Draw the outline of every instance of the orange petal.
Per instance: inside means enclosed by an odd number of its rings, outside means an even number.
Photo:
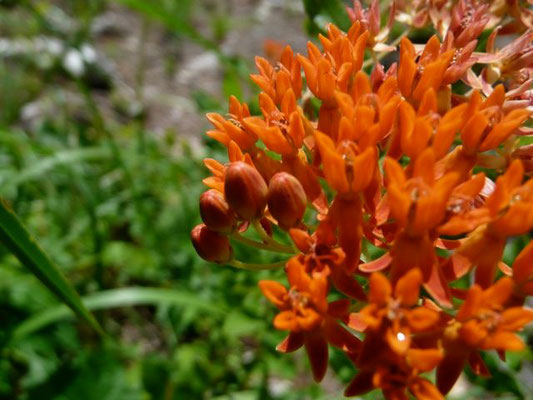
[[[369,35],[369,31],[364,31],[358,38],[355,43],[353,47],[353,51],[352,55],[353,59],[353,67],[355,71],[359,71],[362,66],[364,58],[364,54],[367,42]]]
[[[403,169],[399,163],[395,160],[389,157],[385,157],[384,164],[385,175],[388,184],[394,184],[400,187],[404,185],[406,181],[406,177]]]
[[[375,260],[365,263],[359,265],[359,270],[363,272],[370,273],[380,271],[386,268],[391,264],[392,260],[389,251],[382,256]]]
[[[470,178],[469,180],[457,186],[453,191],[454,195],[459,195],[459,194],[463,196],[472,198],[476,196],[480,193],[483,188],[485,184],[486,176],[484,173],[478,173]]]
[[[283,311],[276,315],[274,319],[273,324],[276,329],[281,330],[299,331],[300,329],[297,321],[296,314],[291,310],[286,310],[288,311]]]
[[[422,372],[430,371],[437,366],[438,363],[442,360],[444,356],[444,352],[440,349],[408,349],[406,357],[409,365],[418,370]]]
[[[518,336],[513,333],[504,331],[500,331],[488,336],[483,342],[481,347],[484,349],[492,349],[514,351],[518,351],[523,350],[525,346],[522,340]]]
[[[304,332],[290,332],[287,336],[282,342],[277,345],[276,350],[282,353],[288,353],[296,351],[304,345]]]
[[[246,128],[258,136],[267,148],[279,154],[286,155],[294,154],[295,150],[293,146],[290,144],[282,133],[279,127],[275,126],[267,126],[263,119],[257,117],[250,117],[243,119],[243,123]]]
[[[428,148],[423,151],[417,159],[414,166],[413,176],[422,178],[429,186],[433,186],[435,179],[435,167],[434,169],[435,162],[435,158],[434,153],[432,148]]]
[[[305,336],[305,348],[309,358],[314,380],[319,383],[323,378],[326,372],[328,364],[328,347],[326,339],[321,332],[315,332]]]
[[[531,202],[518,202],[513,204],[503,216],[491,224],[491,229],[495,232],[504,237],[507,236],[514,236],[526,233],[533,227],[533,208]]]
[[[417,68],[415,61],[414,62],[416,53],[413,44],[405,37],[401,39],[400,52],[400,60],[398,68],[398,85],[403,96],[408,97],[411,95],[412,85]]]
[[[421,77],[412,94],[412,97],[416,100],[421,100],[422,97],[429,88],[432,88],[437,91],[443,79],[445,70],[448,66],[454,54],[455,50],[450,50],[439,56],[438,60],[428,63],[425,67]]]
[[[424,287],[428,293],[442,306],[452,308],[451,295],[449,285],[444,276],[443,272],[439,266],[436,260],[430,265],[429,272],[429,276],[425,278]]]
[[[309,331],[315,329],[319,326],[322,321],[322,317],[312,308],[306,308],[301,310],[296,317],[296,320],[300,328],[305,331]]]
[[[385,335],[385,339],[387,343],[390,347],[392,351],[398,355],[403,356],[409,348],[411,343],[411,337],[409,332],[405,328],[396,330],[391,327],[386,331]]]
[[[361,191],[367,188],[374,176],[374,171],[377,166],[377,151],[376,147],[372,146],[363,151],[360,155],[356,156],[353,162],[353,166],[354,174],[353,181],[351,187],[352,191],[357,192]]]
[[[413,383],[409,384],[409,389],[414,396],[418,400],[444,400],[444,397],[441,393],[429,380],[421,378],[416,378]]]
[[[349,188],[345,168],[345,163],[341,155],[336,152],[334,143],[332,139],[326,135],[318,131],[314,131],[314,135],[316,143],[323,161],[324,174],[331,187],[340,193],[346,193]]]
[[[464,342],[468,344],[471,347],[477,347],[483,340],[487,338],[488,332],[477,320],[469,320],[462,325],[459,331],[460,335]]]
[[[280,309],[286,309],[289,307],[288,294],[287,290],[284,286],[279,283],[275,281],[261,280],[263,281],[259,281],[259,287],[264,296],[277,307]]]
[[[406,274],[401,278],[398,281],[395,288],[395,297],[400,300],[402,305],[407,306],[412,306],[418,303],[419,297],[419,289],[422,282],[422,274],[418,268],[413,268]]]
[[[370,276],[369,281],[370,288],[369,297],[369,302],[374,304],[381,305],[386,304],[390,298],[392,293],[392,289],[391,285],[386,277],[382,273],[376,272]]]
[[[286,269],[287,277],[291,288],[295,288],[299,291],[307,291],[311,282],[311,278],[309,276],[305,271],[305,266],[299,261],[297,257],[293,257],[287,262]]]
[[[447,112],[441,119],[433,140],[433,147],[435,154],[435,158],[438,160],[442,158],[446,155],[452,144],[456,134],[465,122],[464,119],[465,112],[468,106],[467,104],[461,104]]]
[[[504,85],[502,84],[498,84],[494,89],[490,95],[483,103],[480,108],[481,109],[485,109],[494,106],[500,107],[502,106],[505,99],[505,92]]]
[[[469,149],[477,150],[483,133],[485,129],[489,124],[489,120],[483,112],[476,112],[468,121],[464,127],[461,133],[461,138],[465,147]]]
[[[309,252],[313,244],[313,240],[309,234],[305,231],[300,229],[293,228],[289,230],[289,234],[292,240],[296,246],[301,252],[305,253]]]
[[[478,285],[474,285],[468,290],[467,297],[458,312],[456,316],[458,321],[464,321],[471,317],[477,313],[482,303],[483,293],[482,289]]]
[[[533,240],[519,253],[513,264],[513,278],[518,285],[524,284],[528,280],[533,276]]]
[[[518,109],[510,112],[502,121],[495,125],[482,142],[479,147],[479,151],[486,151],[495,148],[512,134],[528,117],[530,111],[523,109]]]
[[[435,90],[431,88],[425,92],[418,108],[417,112],[417,116],[423,116],[427,114],[437,112],[437,98]]]
[[[499,326],[503,329],[511,331],[516,331],[521,330],[524,326],[533,321],[533,310],[527,309],[520,307],[512,307],[502,312]]]
[[[344,392],[344,396],[349,397],[362,395],[374,389],[373,378],[374,374],[374,370],[367,369],[359,371],[346,388]]]
[[[349,321],[348,325],[350,328],[360,332],[364,332],[367,328],[367,324],[363,321],[364,317],[361,317],[360,313],[351,313],[349,317]]]
[[[511,278],[507,277],[502,277],[493,285],[487,289],[483,293],[483,302],[488,306],[495,308],[501,307],[504,303],[508,300],[512,293],[514,284]]]
[[[409,325],[414,332],[423,332],[435,327],[438,322],[440,318],[439,313],[427,307],[418,307],[405,314],[406,318]]]
[[[356,103],[363,97],[367,94],[372,92],[370,81],[367,74],[363,71],[358,71],[354,78],[352,89],[352,94],[354,102]]]
[[[442,394],[447,394],[452,388],[459,377],[466,363],[469,352],[465,352],[451,348],[449,352],[447,349],[445,356],[437,368],[436,379],[437,387]]]
[[[474,229],[483,224],[490,222],[491,218],[487,209],[482,208],[480,209],[475,209],[465,214],[453,216],[438,228],[438,233],[445,235],[459,235],[464,233],[473,231]]]

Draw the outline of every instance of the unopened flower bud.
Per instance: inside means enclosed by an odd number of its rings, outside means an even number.
[[[244,220],[254,220],[262,215],[267,202],[268,188],[263,178],[255,168],[243,162],[234,162],[228,168],[226,172],[224,191],[226,200],[230,207]]]
[[[205,260],[218,263],[223,263],[231,260],[233,252],[228,237],[211,230],[205,224],[200,224],[195,226],[191,232],[191,240],[194,247],[199,256]]]
[[[300,182],[293,176],[285,172],[281,172],[274,175],[270,181],[269,185],[268,202],[269,210],[273,217],[278,221],[279,225],[282,229],[289,229],[295,227],[301,220],[305,212],[307,201],[305,192]]]
[[[224,198],[223,194],[216,190],[212,189],[205,192],[201,195],[199,203],[200,205],[200,214],[203,221],[208,228],[213,231],[225,233],[230,233],[235,225],[236,219],[234,213],[229,206]]]

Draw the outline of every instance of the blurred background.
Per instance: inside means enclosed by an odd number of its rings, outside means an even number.
[[[274,59],[285,43],[304,53],[307,40],[330,20],[345,28],[350,25],[341,0],[92,0],[78,1],[0,0],[0,193],[79,292],[111,338],[103,341],[75,317],[4,248],[0,248],[0,399],[60,399],[64,400],[183,399],[249,400],[262,399],[340,399],[344,385],[355,372],[343,355],[333,352],[330,369],[321,387],[312,383],[307,359],[300,351],[293,355],[276,354],[275,346],[285,336],[270,326],[275,310],[263,298],[256,285],[259,279],[280,277],[271,272],[250,273],[206,263],[197,257],[189,241],[189,230],[200,221],[197,204],[207,172],[201,163],[204,156],[226,160],[224,149],[203,135],[208,126],[204,113],[211,111],[226,113],[229,94],[249,102],[252,112],[257,112],[256,89],[248,78],[256,54]],[[493,353],[486,356],[494,378],[481,381],[466,371],[450,398],[533,399],[533,375],[531,350],[508,355],[508,364],[502,364]],[[239,258],[265,262],[276,260],[271,255],[238,247]],[[512,259],[523,242],[509,247],[507,257]],[[364,398],[379,399],[380,395],[371,393]],[[432,32],[416,33],[428,37]]]

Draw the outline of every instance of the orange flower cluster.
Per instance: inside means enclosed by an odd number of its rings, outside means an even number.
[[[204,259],[251,270],[285,268],[289,287],[274,281],[260,281],[260,290],[279,311],[273,326],[289,333],[277,350],[288,353],[305,346],[316,382],[326,374],[329,344],[343,351],[359,371],[345,390],[345,396],[359,395],[379,387],[387,399],[408,399],[407,391],[418,399],[441,399],[452,387],[467,363],[478,375],[490,374],[479,352],[496,349],[500,355],[525,347],[517,333],[533,319],[533,311],[523,306],[527,296],[533,295],[533,241],[522,251],[511,267],[501,262],[506,241],[533,229],[533,180],[527,179],[533,164],[530,150],[519,147],[517,137],[528,131],[524,125],[532,113],[530,87],[517,85],[506,91],[502,82],[531,70],[532,52],[522,49],[522,56],[510,48],[495,59],[506,64],[498,76],[483,71],[481,84],[462,95],[452,93],[452,85],[462,80],[468,84],[475,75],[471,67],[488,54],[475,56],[476,39],[489,19],[471,28],[452,22],[443,42],[435,35],[424,45],[415,45],[405,36],[399,42],[399,59],[386,70],[377,63],[370,76],[364,71],[365,52],[374,52],[380,27],[369,17],[375,9],[351,11],[355,21],[346,34],[331,24],[320,38],[321,48],[309,42],[307,56],[296,54],[287,46],[275,67],[259,56],[256,60],[258,72],[251,79],[260,87],[259,102],[262,116],[251,116],[248,106],[231,97],[228,115],[207,114],[214,128],[206,134],[228,148],[229,163],[224,164],[210,158],[204,161],[212,175],[203,181],[210,189],[200,197],[201,224],[191,232],[194,247]],[[236,261],[231,241],[291,256],[288,260],[266,265]],[[463,0],[451,11],[455,18],[465,12]],[[423,375],[436,369],[435,385]],[[532,32],[527,31],[528,45],[531,49]],[[481,18],[481,7],[470,18]]]

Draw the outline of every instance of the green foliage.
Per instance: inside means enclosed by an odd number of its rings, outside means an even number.
[[[346,11],[345,6],[342,0],[304,0],[303,2],[306,13],[308,17],[308,29],[311,34],[317,34],[323,27],[317,21],[317,17],[325,17],[342,29],[345,30],[349,29],[351,23]]]

